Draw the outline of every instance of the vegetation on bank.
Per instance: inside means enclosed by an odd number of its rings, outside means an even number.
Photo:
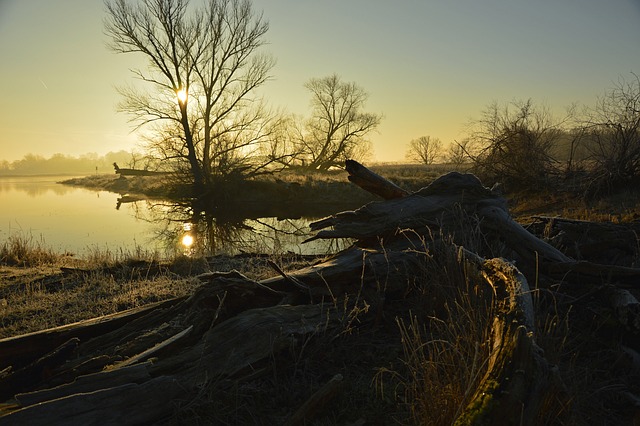
[[[273,270],[269,265],[266,256],[260,255],[193,257],[179,255],[166,259],[160,258],[157,253],[138,248],[132,252],[124,251],[119,252],[95,250],[80,258],[70,253],[56,253],[42,242],[25,235],[13,235],[0,245],[0,338],[31,332],[113,313],[159,301],[191,294],[198,284],[196,275],[214,270],[218,271],[237,270],[254,279],[270,277]],[[300,266],[308,263],[304,256],[283,253],[269,258],[283,265]]]
[[[493,313],[479,296],[476,278],[461,262],[459,247],[446,243],[436,246],[437,253],[423,253],[420,272],[411,278],[402,297],[375,301],[364,297],[352,300],[339,333],[327,333],[319,330],[257,369],[245,379],[230,383],[213,381],[202,387],[200,392],[176,403],[175,420],[179,423],[254,423],[257,418],[265,420],[284,420],[336,371],[344,375],[344,387],[315,424],[339,424],[377,419],[383,424],[447,424],[463,410],[488,363],[487,332]],[[173,297],[189,296],[202,283],[195,277],[204,272],[236,269],[255,279],[276,274],[263,256],[157,259],[152,254],[134,253],[123,255],[100,253],[82,261],[64,256],[58,259],[68,264],[62,270],[40,253],[43,248],[27,240],[13,242],[1,250],[4,259],[25,259],[22,264],[45,269],[32,276],[25,268],[9,268],[17,261],[1,261],[3,331],[10,335],[92,317]],[[615,354],[607,348],[591,348],[601,330],[588,326],[594,318],[571,309],[574,300],[531,283],[536,314],[536,339],[550,362],[558,366],[564,387],[554,389],[544,401],[542,420],[551,423],[572,424],[617,423],[624,417],[612,408],[606,396],[612,378],[607,369]],[[269,257],[284,273],[312,263],[312,259],[284,255]],[[465,234],[465,248],[472,251],[488,244],[485,236],[475,227]],[[489,247],[494,256],[508,256],[501,244]]]
[[[100,155],[93,153],[77,156],[66,155],[61,153],[55,154],[48,158],[34,154],[27,154],[22,159],[13,161],[0,160],[0,176],[22,176],[45,175],[80,175],[84,176],[107,173],[113,170],[113,163],[130,163],[132,155],[129,151],[119,151],[117,152],[110,152],[104,155]]]
[[[290,210],[305,204],[312,209],[330,214],[345,208],[356,208],[376,198],[348,182],[346,170],[337,169],[326,173],[301,173],[293,171],[281,172],[246,181],[242,180],[228,186],[222,186],[220,199],[226,199],[228,203],[250,205],[261,204],[265,206],[282,203]],[[511,214],[525,223],[528,217],[538,215],[548,215],[581,220],[621,222],[640,220],[640,194],[635,187],[621,187],[610,193],[601,193],[597,198],[587,197],[582,187],[574,185],[574,181],[558,181],[553,186],[533,188],[505,188],[503,194],[509,203]],[[103,174],[63,180],[61,183],[145,198],[172,200],[183,200],[190,189],[173,186],[162,177],[133,176],[121,178],[114,174]],[[370,166],[371,170],[388,178],[402,188],[414,192],[426,186],[439,176],[453,170],[464,172],[475,172],[471,164],[460,165],[446,164],[423,165],[419,164],[387,164]],[[320,210],[321,204],[327,204],[328,210]]]
[[[251,2],[211,2],[202,10],[188,8],[185,3],[144,4],[134,7],[125,2],[107,1],[105,28],[115,53],[138,55],[149,59],[149,68],[134,72],[146,83],[147,91],[121,89],[123,100],[119,107],[140,127],[147,129],[144,152],[137,160],[146,168],[170,173],[181,183],[190,186],[192,196],[202,196],[239,181],[285,169],[324,171],[341,166],[346,159],[364,160],[372,153],[366,136],[378,127],[383,115],[365,111],[366,91],[354,82],[345,82],[336,74],[309,80],[305,86],[311,96],[311,115],[307,118],[283,112],[271,112],[255,93],[267,80],[275,61],[261,52],[269,26],[262,15],[254,10]],[[513,190],[543,188],[552,192],[566,185],[577,187],[589,197],[601,196],[638,181],[640,168],[640,78],[632,72],[630,78],[623,78],[590,108],[571,107],[563,117],[556,117],[547,106],[536,105],[533,100],[515,100],[506,104],[492,103],[468,127],[467,135],[462,141],[450,141],[447,155],[440,155],[442,145],[438,137],[424,136],[409,142],[408,157],[430,165],[438,157],[457,166],[468,163],[488,186],[498,182]],[[167,48],[158,48],[158,40]]]

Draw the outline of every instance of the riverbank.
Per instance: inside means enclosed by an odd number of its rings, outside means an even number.
[[[98,374],[120,371],[142,352],[148,361],[133,365],[163,378],[164,368],[179,368],[184,362],[167,363],[168,354],[180,355],[187,347],[195,357],[184,367],[220,369],[233,360],[246,363],[226,375],[172,399],[168,415],[179,423],[254,423],[257,418],[279,425],[298,414],[318,416],[319,424],[362,424],[423,423],[437,414],[450,421],[461,413],[488,366],[495,367],[488,352],[502,346],[487,344],[495,319],[511,318],[483,308],[479,294],[490,298],[503,294],[482,286],[485,275],[475,275],[473,264],[491,256],[501,260],[524,256],[516,261],[531,288],[511,299],[515,304],[532,297],[536,332],[517,334],[518,339],[535,339],[553,376],[551,392],[545,392],[537,418],[564,424],[588,424],[596,419],[622,422],[631,416],[604,398],[604,389],[634,389],[635,373],[624,364],[614,335],[624,332],[605,294],[613,288],[606,278],[584,268],[592,260],[583,256],[607,254],[622,267],[637,266],[637,245],[621,241],[619,228],[551,220],[541,224],[531,235],[494,212],[503,204],[497,194],[484,189],[458,192],[442,189],[430,199],[442,210],[402,208],[393,200],[386,204],[392,219],[398,214],[415,226],[414,232],[394,233],[398,223],[392,222],[375,238],[359,240],[362,246],[319,264],[307,257],[249,255],[228,257],[189,258],[182,256],[163,261],[138,255],[84,264],[69,256],[58,259],[68,266],[56,265],[55,257],[40,250],[12,249],[13,265],[6,265],[31,280],[21,287],[18,276],[7,289],[19,293],[24,300],[4,298],[5,313],[33,300],[32,310],[12,316],[56,319],[74,312],[69,303],[94,315],[148,304],[154,291],[161,296],[154,301],[175,300],[172,305],[156,305],[147,317],[160,318],[149,333],[147,326],[134,326],[135,338],[128,335],[110,351],[81,353],[79,368],[89,368],[90,362],[105,362]],[[340,216],[356,234],[385,223],[372,207],[357,214]],[[565,256],[559,250],[572,250],[581,270],[549,268],[549,262],[566,267]],[[465,231],[438,235],[421,225],[438,222]],[[615,244],[591,243],[586,234],[599,229],[597,236],[616,234]],[[302,312],[296,328],[279,328],[286,312]],[[467,204],[480,194],[487,198],[478,204],[495,203],[496,209],[477,209]],[[519,200],[523,213],[544,215],[545,210],[533,210],[530,197]],[[66,362],[45,379],[52,383],[71,368]],[[325,390],[331,398],[325,407],[310,411],[308,405],[323,399]],[[547,208],[563,208],[560,193],[555,198],[545,197]],[[529,363],[505,379],[528,376]],[[491,286],[524,276],[502,274]],[[425,219],[402,216],[402,212],[430,213]],[[216,327],[244,332],[216,336]],[[232,357],[214,358],[220,349],[231,349]],[[171,344],[172,339],[182,339],[164,352],[154,344]],[[257,331],[275,324],[267,340]],[[36,277],[24,272],[31,268],[44,268]],[[625,243],[624,259],[616,252],[619,242]],[[459,209],[486,216],[457,215]],[[547,374],[536,370],[537,380],[547,380]],[[268,349],[257,354],[248,349],[254,346]],[[455,201],[442,208],[443,200],[456,196]],[[263,313],[273,315],[264,320],[253,316]],[[80,349],[93,344],[80,339]],[[520,404],[513,424],[519,424]],[[536,386],[524,387],[527,392],[539,390]],[[326,322],[316,317],[327,314]],[[418,197],[406,200],[421,203]],[[241,271],[249,280],[232,271]],[[84,398],[83,391],[73,397]]]
[[[19,236],[14,236],[0,245],[0,339],[20,334],[29,333],[117,312],[173,298],[188,296],[200,284],[196,277],[204,272],[236,270],[254,279],[262,279],[273,275],[273,269],[267,259],[278,262],[286,270],[307,265],[317,257],[285,253],[268,257],[261,254],[222,255],[203,257],[176,256],[168,259],[158,259],[155,253],[141,251],[131,252],[94,251],[90,256],[78,257],[70,253],[57,253],[39,242]]]
[[[253,180],[240,182],[220,190],[209,206],[214,215],[240,215],[246,218],[270,217],[291,218],[306,216],[326,216],[340,211],[355,209],[369,202],[379,199],[347,181],[347,173],[343,169],[328,173],[314,173],[305,175],[289,172],[266,176]],[[503,194],[509,204],[511,215],[525,224],[537,215],[558,216],[573,219],[621,223],[640,220],[640,192],[632,190],[626,190],[588,202],[583,198],[583,194],[570,190],[543,191],[535,192],[519,192]],[[111,174],[61,180],[61,184],[108,191],[120,194],[122,203],[146,199],[180,200],[188,190],[170,189],[162,177],[142,176],[119,177]],[[371,169],[410,192],[417,191],[451,169],[447,166],[401,165],[371,166]]]
[[[318,401],[324,388],[332,392],[331,407],[319,411],[320,424],[386,424],[432,418],[435,412],[450,420],[460,414],[489,360],[486,330],[477,324],[492,324],[490,311],[485,313],[477,302],[479,282],[469,280],[470,263],[462,263],[463,251],[448,240],[427,248],[438,235],[422,235],[422,243],[394,253],[422,258],[417,274],[401,275],[415,263],[394,260],[393,235],[406,244],[413,233],[406,233],[407,241],[392,232],[383,232],[385,244],[380,250],[365,249],[352,258],[356,273],[345,280],[341,272],[329,273],[341,263],[333,259],[327,261],[314,287],[297,277],[314,276],[317,258],[289,254],[194,257],[178,256],[164,261],[140,252],[115,256],[105,252],[86,259],[52,253],[30,241],[15,241],[0,250],[0,306],[5,337],[167,301],[159,313],[179,323],[194,321],[206,313],[205,325],[220,324],[239,312],[261,312],[262,303],[283,299],[272,308],[286,310],[305,298],[323,305],[339,323],[330,334],[322,327],[309,326],[312,316],[303,316],[304,332],[285,333],[289,346],[276,348],[237,373],[232,380],[221,379],[208,383],[186,401],[172,399],[174,417],[183,423],[255,423],[256,416],[281,424],[309,402]],[[534,269],[525,269],[534,262],[518,261],[517,266],[527,273],[535,304],[536,333],[532,334],[556,370],[554,381],[562,381],[562,392],[550,393],[539,415],[547,420],[580,425],[585,412],[588,419],[627,419],[627,415],[606,402],[601,391],[614,376],[606,368],[620,353],[610,348],[592,350],[591,344],[602,341],[596,330],[616,322],[610,319],[592,328],[592,313],[609,299],[589,296],[602,292],[604,282],[596,281],[594,289],[584,289],[588,283],[569,275],[543,277],[549,270],[538,268],[538,250]],[[552,242],[575,258],[614,252],[610,260],[628,267],[638,264],[636,245],[621,240],[621,229],[605,225],[599,235],[616,235],[615,241],[590,243],[586,234],[599,228],[588,224],[547,220],[531,232],[540,238]],[[507,238],[489,243],[488,238],[519,227],[491,226],[491,219],[464,215],[450,219],[457,209],[435,214],[423,223],[470,221],[459,235],[467,251],[474,247],[500,259],[518,255],[526,238]],[[590,207],[568,194],[511,194],[510,203],[519,206],[522,217],[555,215],[560,209],[582,215],[604,214],[606,203]],[[165,321],[153,331],[165,337],[150,336],[146,329],[135,329],[141,335],[116,346],[118,352],[131,345],[131,355],[150,346],[149,337],[165,343],[185,330]],[[607,216],[609,222],[633,220],[633,198],[628,194]],[[127,356],[112,356],[110,352],[91,359],[106,363],[104,372],[128,362]],[[191,306],[199,315],[169,315],[178,303]],[[458,207],[479,192],[464,192]],[[156,357],[152,355],[143,368],[155,369]],[[354,290],[343,299],[336,298],[346,286]],[[234,345],[250,346],[253,339],[239,339]],[[189,337],[182,337],[180,348],[193,344]],[[366,222],[355,226],[362,230],[378,222]],[[624,384],[626,373],[616,378],[616,386]],[[618,243],[623,245],[624,259],[616,252]],[[226,337],[215,343],[223,348],[229,341]],[[251,280],[279,284],[273,288]],[[373,208],[359,214],[366,217],[377,209]],[[212,350],[206,337],[203,348]],[[366,281],[369,293],[361,292]],[[272,321],[259,321],[260,328]],[[592,374],[585,383],[584,372]],[[66,363],[58,371],[68,371]],[[451,194],[443,190],[443,199]]]

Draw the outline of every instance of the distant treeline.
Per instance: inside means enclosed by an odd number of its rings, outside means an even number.
[[[101,157],[95,153],[89,153],[76,157],[57,153],[48,158],[39,155],[31,154],[25,155],[22,159],[11,162],[4,160],[0,160],[0,175],[9,175],[13,176],[24,175],[78,174],[88,175],[97,173],[101,174],[108,173],[114,173],[113,162],[123,165],[130,164],[133,155],[129,152],[123,150],[115,152],[110,152]]]

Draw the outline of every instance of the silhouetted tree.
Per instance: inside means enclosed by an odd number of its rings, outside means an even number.
[[[121,90],[125,100],[119,105],[121,110],[130,114],[139,127],[151,125],[151,137],[147,139],[150,152],[158,159],[163,167],[189,175],[197,194],[204,192],[216,180],[231,173],[249,174],[266,165],[256,160],[257,145],[268,140],[270,130],[269,117],[261,101],[254,96],[255,89],[265,82],[274,63],[272,59],[256,52],[264,43],[264,36],[269,27],[260,14],[255,13],[249,0],[207,0],[197,7],[191,8],[188,0],[147,0],[139,1],[113,0],[107,2],[106,32],[111,38],[111,47],[117,53],[140,53],[150,61],[147,71],[134,70],[134,74],[151,88],[147,92],[130,88]]]
[[[554,121],[548,109],[540,107],[536,108],[531,100],[516,101],[502,107],[495,103],[490,104],[483,112],[482,118],[473,123],[474,129],[469,138],[474,150],[471,155],[474,171],[485,180],[515,185],[520,188],[538,188],[549,183],[549,177],[558,164],[550,153],[561,134],[561,122]]]
[[[583,128],[586,137],[592,165],[591,179],[589,191],[593,195],[598,192],[609,192],[618,186],[627,186],[632,183],[638,183],[640,176],[640,76],[632,73],[633,79],[620,79],[614,87],[605,93],[603,97],[599,99],[596,105],[589,113]]]
[[[409,147],[406,155],[409,160],[418,162],[427,165],[433,164],[438,156],[439,158],[442,147],[442,142],[437,138],[433,138],[430,136],[422,136],[409,142]]]
[[[448,163],[458,167],[470,161],[471,155],[469,152],[470,148],[470,140],[467,138],[459,142],[455,141],[449,145],[449,147],[445,156],[445,161]]]
[[[370,151],[370,146],[364,138],[367,134],[376,129],[383,116],[376,114],[363,112],[368,95],[363,88],[352,82],[343,82],[338,75],[334,74],[327,77],[311,79],[305,86],[310,92],[312,96],[311,102],[312,112],[311,118],[295,129],[295,151],[306,167],[316,170],[327,170],[333,166],[343,165],[345,159],[360,159]]]

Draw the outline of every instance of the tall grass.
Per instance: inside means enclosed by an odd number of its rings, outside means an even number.
[[[12,234],[0,247],[0,265],[24,267],[35,266],[46,264],[51,264],[57,262],[61,256],[45,246],[44,242],[40,240],[36,240],[31,234]]]
[[[407,299],[409,311],[396,317],[402,349],[401,364],[392,368],[388,367],[381,368],[375,378],[375,383],[382,398],[393,398],[403,409],[404,417],[397,420],[404,424],[439,425],[452,424],[467,406],[486,371],[489,354],[489,336],[493,315],[492,292],[473,269],[467,267],[464,259],[452,244],[441,244],[425,251],[423,273],[412,282],[413,294]]]

